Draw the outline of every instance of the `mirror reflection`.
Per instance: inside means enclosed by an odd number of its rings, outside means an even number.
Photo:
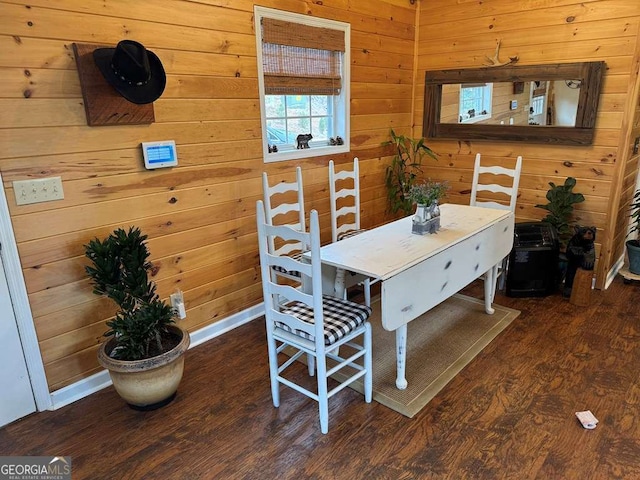
[[[598,104],[603,77],[606,66],[604,62],[580,62],[578,63],[532,65],[425,71],[425,80],[423,122],[423,136],[427,138],[450,138],[460,140],[521,141],[551,144],[588,145],[593,142]]]
[[[447,84],[442,85],[442,99],[439,123],[452,124],[516,125],[523,126],[558,126],[575,127],[581,84],[581,80],[534,80],[511,82]]]

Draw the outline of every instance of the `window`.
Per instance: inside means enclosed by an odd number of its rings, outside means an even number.
[[[539,115],[543,113],[544,103],[545,96],[537,96],[533,97],[531,102],[530,113],[533,115]]]
[[[460,91],[459,114],[459,123],[473,123],[491,118],[492,92],[493,83],[487,84],[462,84]]]
[[[262,129],[263,133],[263,157],[265,162],[296,159],[349,151],[349,44],[350,28],[349,24],[255,6],[255,19]]]

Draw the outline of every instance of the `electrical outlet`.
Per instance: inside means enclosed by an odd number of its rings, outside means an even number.
[[[61,177],[52,177],[47,178],[17,181],[12,182],[17,205],[23,205],[50,201],[64,199]]]
[[[170,295],[171,304],[177,316],[181,319],[186,318],[186,311],[184,303],[183,293],[178,289],[176,292]]]

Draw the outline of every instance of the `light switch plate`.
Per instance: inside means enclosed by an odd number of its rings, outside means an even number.
[[[64,199],[61,177],[50,177],[46,178],[17,181],[13,181],[13,187],[17,205],[23,205],[50,201]]]

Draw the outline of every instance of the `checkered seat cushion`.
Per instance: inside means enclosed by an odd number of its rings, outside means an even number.
[[[352,229],[354,230],[349,230],[338,234],[337,239],[338,241],[347,238],[354,236],[366,231],[366,229]]]
[[[298,271],[290,271],[285,269],[285,268],[278,266],[272,266],[273,270],[280,273],[285,274],[290,276],[301,277],[301,273]],[[301,261],[304,252],[295,252],[288,256],[297,261]]]
[[[323,295],[324,331],[324,335],[325,345],[330,345],[339,340],[364,323],[372,313],[372,309],[368,306],[341,299],[327,295]],[[296,317],[300,320],[310,324],[314,324],[313,309],[304,303],[298,302],[291,302],[283,307],[282,313],[288,314]],[[284,330],[311,341],[316,341],[314,336],[298,330],[294,330],[285,324],[276,321],[276,325]]]

